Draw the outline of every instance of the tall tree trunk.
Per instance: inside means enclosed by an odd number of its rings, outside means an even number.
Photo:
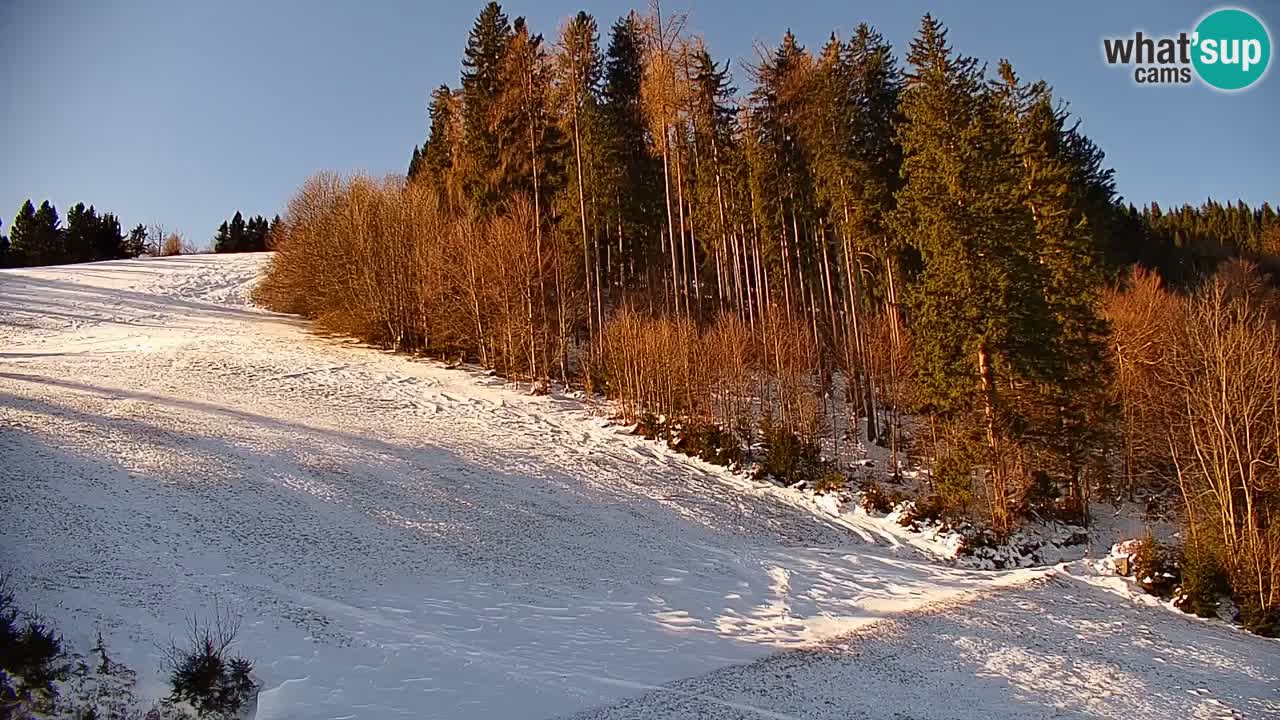
[[[544,324],[546,315],[546,296],[543,272],[542,234],[539,167],[535,127],[533,89],[533,74],[531,70],[526,76],[526,100],[529,110],[529,133],[532,173],[534,210],[535,253],[538,266],[537,271],[539,294],[539,301]],[[532,345],[535,341],[533,336],[535,332],[532,316],[532,310],[530,310],[530,341]],[[532,373],[537,376],[536,366]]]
[[[592,288],[592,278],[590,246],[585,207],[585,196],[579,122],[580,96],[577,88],[573,88],[574,96],[571,108],[571,116],[576,172],[578,202],[579,206],[581,236],[583,247],[584,275],[587,304],[588,342],[590,346],[595,347],[596,329],[593,315]],[[576,67],[570,70],[576,78]]]
[[[681,276],[682,287],[685,294],[685,308],[688,315],[691,296],[695,304],[693,312],[699,319],[701,314],[700,291],[698,287],[696,249],[693,245],[692,226],[686,236],[686,201],[684,195],[683,162],[680,150],[680,142],[675,144],[675,162],[678,215],[680,234]],[[692,264],[693,282],[691,288],[689,276]]]
[[[669,168],[670,162],[670,134],[665,122],[663,126],[664,139],[662,149],[664,188],[668,226],[668,239],[667,248],[671,256],[671,287],[675,310],[675,314],[680,315],[679,284],[679,272],[677,266],[677,254],[675,237],[674,216],[672,206],[670,172]]]
[[[1008,508],[1006,483],[996,424],[996,383],[994,379],[984,338],[980,341],[977,353],[977,367],[980,378],[984,417],[988,448],[990,453],[990,471],[991,479],[990,497],[993,526],[998,530],[1008,529],[1007,512]]]

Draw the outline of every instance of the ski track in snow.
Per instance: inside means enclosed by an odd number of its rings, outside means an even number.
[[[21,600],[57,622],[75,646],[87,648],[99,629],[120,658],[140,671],[142,693],[163,695],[159,646],[182,634],[187,615],[222,605],[244,616],[239,651],[258,662],[260,718],[593,718],[1008,717],[1243,718],[1280,716],[1280,664],[1274,643],[1136,605],[1092,586],[1051,578],[1052,571],[975,572],[939,566],[882,530],[827,516],[776,492],[624,433],[568,397],[528,397],[497,379],[308,334],[303,321],[250,307],[247,296],[267,255],[180,257],[0,272],[0,568],[13,569]]]

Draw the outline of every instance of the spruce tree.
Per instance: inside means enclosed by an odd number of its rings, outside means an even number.
[[[9,235],[10,266],[19,267],[36,263],[38,250],[36,244],[38,240],[38,232],[36,228],[36,210],[32,202],[29,198],[22,206],[14,218]]]
[[[780,281],[783,303],[789,313],[805,305],[799,286],[800,279],[810,268],[811,255],[802,245],[800,227],[811,222],[814,208],[812,177],[801,143],[801,130],[807,119],[805,102],[810,75],[811,60],[789,30],[779,47],[753,70],[757,84],[751,95],[752,128],[758,149],[752,169],[754,203],[767,265]]]
[[[9,238],[5,234],[0,234],[0,268],[10,267],[9,261],[10,261],[9,249],[10,245]],[[0,227],[3,227],[3,221],[0,221]]]
[[[99,219],[95,209],[90,205],[87,209],[84,203],[77,203],[68,210],[66,218],[66,226],[64,237],[65,257],[60,261],[73,263],[86,262],[98,259],[95,255],[95,239],[99,230]]]
[[[741,255],[732,231],[728,192],[733,154],[730,149],[737,131],[736,114],[733,98],[736,93],[731,81],[728,62],[720,66],[704,47],[698,46],[690,53],[691,68],[690,118],[694,157],[691,225],[698,229],[697,237],[702,257],[711,260],[721,310],[728,301],[741,306],[740,277],[735,284],[734,266]]]
[[[144,254],[146,250],[146,244],[147,232],[145,226],[140,223],[131,230],[124,242],[123,251],[124,258],[135,258]]]
[[[851,135],[859,182],[848,184],[856,189],[853,200],[857,225],[853,232],[868,238],[874,255],[885,265],[885,276],[881,278],[881,296],[896,309],[898,274],[902,246],[889,230],[889,217],[895,206],[895,194],[901,183],[901,150],[896,137],[903,80],[890,46],[880,34],[866,24],[860,24],[848,46],[846,63],[849,68],[853,106]],[[890,319],[897,321],[895,311]]]
[[[214,240],[214,249],[215,253],[226,253],[233,252],[229,230],[228,221],[223,221],[220,225]]]
[[[562,182],[562,172],[556,162],[563,144],[551,117],[551,73],[541,35],[532,32],[523,18],[516,18],[500,68],[500,88],[491,110],[492,120],[499,143],[498,164],[490,173],[490,188],[496,202],[504,202],[516,194],[522,194],[531,199],[541,215],[548,205],[547,199]]]
[[[241,251],[244,252],[261,252],[267,250],[267,237],[269,225],[267,220],[262,215],[256,215],[247,222],[246,227],[245,241]]]
[[[273,250],[283,230],[283,222],[279,214],[276,214],[267,227],[264,239],[264,250]]]
[[[1090,226],[1087,211],[1095,189],[1088,185],[1089,170],[1078,165],[1082,158],[1071,151],[1073,129],[1066,126],[1067,113],[1055,106],[1047,84],[1022,85],[1007,60],[1001,62],[995,89],[1009,119],[1017,125],[1017,150],[1023,170],[1020,196],[1034,223],[1034,247],[1044,299],[1046,342],[1038,356],[1037,382],[1028,386],[1031,423],[1025,435],[1048,452],[1044,474],[1067,478],[1075,506],[1088,513],[1082,473],[1091,453],[1099,450],[1105,438],[1109,413],[1105,394],[1110,372],[1106,349],[1107,328],[1098,312],[1100,294],[1104,280],[1099,243]]]
[[[29,233],[24,233],[24,240],[29,242],[23,253],[28,265],[53,265],[67,262],[67,255],[64,243],[64,234],[56,208],[46,200],[35,211],[32,219]],[[15,220],[15,233],[18,226]]]
[[[247,228],[241,212],[237,211],[228,224],[228,238],[227,242],[228,252],[238,253],[244,251],[247,244]]]
[[[113,213],[104,213],[98,219],[92,239],[93,256],[95,260],[113,260],[127,257],[124,245],[125,240],[119,220]]]
[[[584,281],[587,294],[587,323],[589,340],[594,341],[603,318],[603,294],[599,286],[600,259],[598,249],[598,223],[593,212],[597,207],[594,181],[599,163],[599,89],[602,59],[599,52],[597,27],[594,18],[585,12],[580,12],[565,26],[561,35],[555,64],[557,89],[562,108],[563,133],[570,141],[570,156],[565,164],[568,168],[566,190],[560,202],[563,226],[580,243]]]
[[[496,111],[504,80],[502,66],[513,33],[510,22],[497,2],[489,2],[481,11],[470,33],[464,53],[462,80],[462,119],[465,166],[462,185],[465,196],[480,209],[488,210],[501,200],[499,165],[512,137],[512,129],[498,125]]]
[[[461,199],[457,192],[458,187],[455,172],[455,157],[460,150],[458,139],[460,135],[462,118],[458,108],[460,97],[445,85],[441,85],[433,92],[429,108],[430,125],[428,136],[421,150],[418,179],[428,183],[438,191],[441,197],[446,198],[453,204]]]
[[[659,258],[658,238],[662,221],[660,169],[655,162],[651,139],[648,135],[641,97],[643,41],[636,14],[630,13],[612,26],[604,63],[603,84],[601,92],[605,158],[602,163],[600,195],[610,209],[611,238],[618,243],[619,263],[624,280],[635,277]]]
[[[988,479],[987,497],[996,529],[1010,527],[1016,470],[1010,458],[1011,438],[1023,424],[1019,407],[1004,392],[1035,372],[1044,350],[1043,301],[1032,246],[1034,228],[1024,206],[1019,202],[1021,170],[1016,151],[1016,130],[1002,114],[1002,108],[986,88],[978,61],[952,53],[943,26],[927,14],[908,54],[909,71],[902,101],[903,123],[898,133],[903,151],[903,183],[892,219],[899,236],[913,244],[921,259],[921,271],[910,293],[914,351],[924,411],[954,423],[968,441],[952,447],[955,472],[966,476],[970,468],[981,468]]]
[[[420,171],[421,158],[419,146],[415,144],[413,149],[411,158],[406,176],[407,180],[411,181],[416,178]]]

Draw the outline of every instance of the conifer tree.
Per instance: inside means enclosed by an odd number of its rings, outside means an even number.
[[[247,231],[246,224],[240,211],[237,211],[228,224],[227,248],[226,252],[241,252],[245,249],[247,239],[246,235]]]
[[[416,143],[413,149],[411,158],[406,175],[407,180],[411,181],[415,179],[421,170],[421,166],[420,148]]]
[[[616,226],[619,277],[624,285],[647,269],[658,256],[657,238],[661,221],[659,171],[653,159],[652,144],[647,134],[641,91],[643,72],[642,62],[644,41],[637,17],[633,11],[612,26],[604,66],[602,96],[602,113],[604,128],[604,160],[600,179],[602,200],[610,207],[610,224]]]
[[[458,96],[445,84],[433,91],[429,109],[430,126],[427,139],[420,154],[419,177],[425,176],[425,181],[437,190],[442,198],[446,198],[455,205],[461,198],[457,191],[458,186],[455,175],[455,154],[460,151],[459,143],[462,116],[458,109]]]
[[[220,225],[214,239],[214,251],[217,253],[225,253],[234,252],[231,242],[228,221],[223,221]]]
[[[95,239],[99,229],[99,219],[95,209],[90,205],[87,209],[84,203],[77,203],[68,210],[64,235],[65,256],[59,261],[74,263],[85,262],[101,258],[95,257]]]
[[[694,159],[693,186],[693,216],[690,221],[698,230],[704,257],[712,258],[721,310],[728,298],[740,307],[740,284],[735,282],[734,268],[740,255],[734,235],[730,227],[730,214],[726,192],[732,155],[730,149],[736,131],[734,97],[736,91],[731,82],[728,63],[721,67],[714,61],[705,47],[698,45],[690,55],[691,70],[690,119],[692,130]]]
[[[904,154],[903,177],[893,221],[899,235],[915,245],[923,266],[912,291],[913,347],[926,411],[957,423],[967,441],[954,448],[953,465],[961,475],[980,467],[988,479],[987,492],[994,527],[1002,530],[1010,527],[1016,468],[1011,457],[1010,436],[1023,424],[1016,404],[1004,396],[1005,389],[1035,374],[1044,348],[1044,309],[1034,255],[1030,252],[1034,230],[1029,214],[1018,201],[1022,174],[1016,151],[1016,131],[986,88],[976,60],[952,53],[942,25],[927,14],[908,54],[909,71],[902,101],[903,122],[899,135]],[[980,408],[981,417],[971,417],[971,408]]]
[[[282,219],[280,215],[276,214],[267,227],[264,242],[263,250],[272,250],[279,240],[284,229]]]
[[[140,223],[131,230],[124,242],[123,255],[128,258],[135,258],[140,256],[146,252],[146,246],[147,232],[145,226]]]
[[[811,174],[800,141],[801,128],[805,123],[804,113],[811,60],[789,30],[777,49],[753,70],[757,84],[751,95],[752,126],[759,151],[752,169],[754,203],[767,266],[780,276],[784,307],[788,313],[805,306],[799,284],[807,265],[800,243],[800,226],[810,221],[813,208]]]
[[[562,30],[556,61],[556,74],[566,133],[571,140],[572,152],[571,170],[568,174],[570,195],[562,213],[568,224],[576,224],[579,234],[586,292],[588,337],[593,343],[603,322],[603,295],[599,287],[599,256],[594,246],[596,239],[595,219],[588,209],[588,193],[594,193],[594,187],[588,187],[595,174],[599,111],[599,90],[601,63],[595,19],[585,12],[579,12]],[[590,209],[597,207],[593,194]]]
[[[24,265],[32,266],[51,265],[66,262],[66,253],[63,240],[63,233],[57,211],[46,199],[36,210],[29,199],[16,218],[11,233],[11,250],[21,258]]]
[[[113,213],[104,213],[98,220],[96,226],[92,244],[94,258],[98,260],[107,260],[120,259],[126,257],[124,245],[125,240],[119,220]]]
[[[684,98],[687,88],[680,74],[685,46],[683,34],[687,19],[684,15],[663,16],[659,2],[651,2],[651,15],[642,20],[644,44],[641,83],[641,105],[654,146],[660,157],[666,222],[665,246],[670,260],[670,297],[673,309],[678,313],[690,315],[690,261],[684,217],[685,209],[680,150],[683,138],[681,110],[687,105]]]
[[[1038,382],[1032,388],[1041,394],[1031,400],[1040,404],[1030,412],[1034,424],[1027,434],[1048,451],[1052,472],[1067,478],[1075,506],[1087,514],[1087,500],[1082,475],[1090,453],[1097,450],[1105,437],[1107,413],[1105,393],[1110,371],[1106,350],[1107,327],[1098,314],[1099,298],[1103,283],[1100,246],[1086,215],[1093,189],[1088,184],[1089,169],[1077,165],[1082,159],[1071,147],[1073,128],[1066,127],[1067,113],[1054,105],[1051,91],[1043,82],[1022,86],[1008,61],[1000,62],[996,93],[1018,131],[1017,151],[1024,171],[1020,196],[1034,222],[1034,248],[1044,295],[1046,344],[1038,355]]]
[[[10,267],[10,259],[9,250],[10,244],[8,236],[0,232],[0,268]],[[3,227],[3,222],[0,220],[0,227]]]
[[[500,133],[502,146],[493,178],[499,198],[507,199],[522,193],[534,202],[536,212],[540,219],[548,206],[546,200],[562,182],[560,167],[554,162],[563,143],[550,117],[551,73],[541,35],[532,32],[523,18],[516,18],[501,66],[499,95],[493,106],[493,123]]]
[[[503,89],[503,63],[513,34],[510,22],[497,2],[489,2],[481,11],[471,31],[464,53],[462,80],[462,97],[463,157],[467,160],[462,184],[465,196],[483,210],[492,209],[502,198],[502,176],[501,161],[512,143],[515,130],[499,122],[497,105]]]
[[[27,199],[14,218],[9,234],[9,243],[10,264],[15,267],[36,264],[37,246],[36,211],[32,201]]]

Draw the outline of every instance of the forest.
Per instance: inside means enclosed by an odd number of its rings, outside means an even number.
[[[0,235],[0,268],[43,266],[134,258],[145,255],[155,257],[187,254],[195,250],[181,232],[168,230],[161,224],[138,224],[126,234],[122,233],[120,221],[114,213],[105,212],[100,215],[93,205],[76,204],[67,212],[65,227],[56,207],[46,200],[38,208],[28,199],[19,210],[7,235]],[[213,239],[213,251],[219,253],[267,251],[273,231],[280,223],[279,215],[270,221],[259,215],[246,220],[238,210],[231,219],[222,223]]]
[[[889,483],[910,465],[928,470],[917,511],[943,518],[970,518],[1002,537],[1028,521],[1052,519],[1088,524],[1090,502],[1140,499],[1178,514],[1186,526],[1180,556],[1188,608],[1201,613],[1221,591],[1230,594],[1249,628],[1272,635],[1280,630],[1280,309],[1274,274],[1280,267],[1280,227],[1273,206],[1208,200],[1198,207],[1135,206],[1120,198],[1105,156],[1047,82],[1023,79],[1004,59],[991,65],[951,48],[944,25],[928,14],[901,56],[868,24],[808,50],[789,32],[745,66],[746,93],[680,14],[634,12],[602,29],[582,11],[548,39],[490,2],[466,39],[460,82],[431,92],[425,142],[413,149],[407,174],[384,178],[319,173],[302,186],[270,233],[275,253],[256,299],[272,309],[305,315],[325,331],[350,335],[392,350],[472,362],[542,392],[559,382],[609,399],[625,421],[713,462],[754,465],[777,482],[836,490],[856,478],[841,449],[873,442],[890,450]]]
[[[147,251],[147,230],[140,224],[127,235],[122,233],[120,221],[112,212],[99,215],[94,206],[77,203],[67,214],[67,225],[63,228],[57,209],[46,200],[38,208],[28,199],[20,209],[6,235],[0,235],[0,267],[36,266],[118,259],[138,256]]]

